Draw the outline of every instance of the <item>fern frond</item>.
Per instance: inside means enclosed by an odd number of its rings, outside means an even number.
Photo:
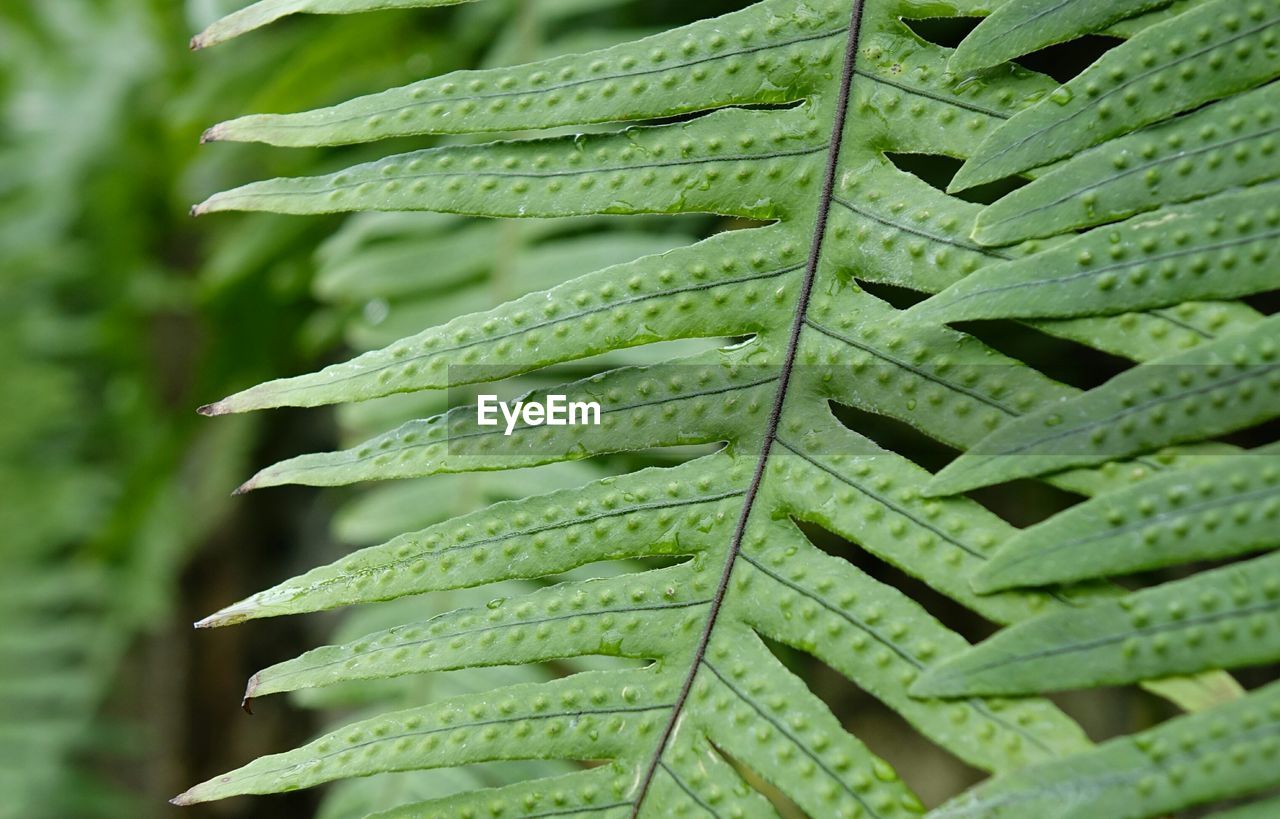
[[[259,181],[209,198],[198,211],[260,210],[300,214],[358,211],[429,211],[477,216],[593,219],[608,214],[712,214],[769,222],[602,269],[437,325],[319,372],[254,386],[204,409],[209,414],[351,402],[532,374],[630,348],[641,362],[534,386],[527,399],[562,393],[601,404],[601,425],[571,428],[518,424],[509,433],[478,425],[476,406],[455,406],[334,453],[307,454],[261,470],[242,490],[285,484],[325,485],[524,468],[660,447],[721,446],[712,454],[487,507],[362,550],[226,608],[201,623],[211,626],[524,578],[547,578],[551,586],[318,649],[257,674],[249,694],[310,690],[429,673],[605,655],[647,664],[456,696],[366,720],[194,787],[179,802],[292,789],[353,776],[520,758],[601,762],[593,769],[397,808],[386,816],[580,813],[625,816],[774,814],[758,783],[767,782],[811,816],[918,814],[920,802],[772,653],[769,641],[813,656],[881,700],[937,745],[1000,778],[971,797],[977,813],[1041,780],[1019,779],[1018,770],[1047,771],[1053,785],[1108,806],[1122,787],[1083,778],[1096,765],[1140,779],[1146,772],[1119,743],[1093,750],[1081,730],[1049,702],[928,691],[931,680],[979,653],[905,594],[816,547],[799,524],[825,527],[993,621],[1013,625],[1000,640],[1058,623],[1113,630],[1120,646],[1135,626],[1122,615],[1134,599],[1102,583],[1067,589],[974,591],[1013,528],[967,498],[929,496],[1031,475],[1105,502],[1239,450],[1206,439],[1272,417],[1276,321],[1239,302],[1199,302],[1267,290],[1269,190],[1190,189],[1138,196],[1130,180],[1110,212],[1123,216],[1198,199],[1149,230],[1213,274],[1186,286],[1153,277],[1149,295],[1045,310],[1021,290],[988,311],[1141,363],[1097,390],[1079,392],[937,320],[945,299],[1031,272],[1074,274],[1083,250],[1100,257],[1146,222],[995,248],[973,237],[984,211],[897,168],[888,153],[944,154],[968,160],[957,186],[1030,170],[1143,126],[1188,128],[1158,121],[1274,78],[1275,2],[1252,3],[1230,23],[1220,2],[1173,6],[1066,87],[1021,68],[977,84],[947,73],[949,51],[918,39],[901,20],[920,10],[909,0],[764,1],[739,12],[585,55],[448,75],[314,112],[246,117],[213,128],[212,138],[326,146],[408,135],[529,132],[608,123],[674,122],[433,147],[316,177]],[[1239,697],[1239,686],[1217,669],[1271,653],[1266,640],[1253,646],[1128,665],[1106,647],[1064,684],[1212,672],[1145,684],[1191,709]],[[936,477],[837,422],[833,403],[896,419],[967,453]],[[395,250],[379,257],[398,282],[346,273],[324,280],[336,298],[359,299],[429,284],[431,273],[404,268]],[[1244,767],[1226,783],[1194,775],[1151,802],[1153,812],[1256,787],[1262,766]],[[1217,14],[1198,48],[1232,61],[1231,71],[1187,76],[1191,46],[1173,48],[1171,26],[1197,26]],[[486,225],[453,234],[467,260],[441,260],[441,281],[459,281],[487,262]],[[944,295],[907,314],[866,291],[864,282]],[[649,344],[738,337],[735,345],[655,362]],[[1138,69],[1177,87],[1116,111]],[[1133,3],[1039,38],[1061,39],[1161,4]],[[662,566],[565,579],[561,574],[604,561],[644,558]],[[1252,224],[1215,218],[1222,202],[1263,205]],[[982,4],[960,0],[929,5],[938,16],[977,15]],[[1018,677],[1018,693],[1053,688],[1043,667]],[[1050,169],[1028,188],[1061,196],[1063,181]],[[1260,693],[1216,711],[1247,718]],[[1232,625],[1249,625],[1245,603],[1231,602]],[[1045,216],[1025,236],[1062,233]],[[1219,249],[1213,240],[1228,230],[1240,247]],[[1233,178],[1248,183],[1270,174],[1252,169]],[[1177,722],[1193,735],[1213,720]],[[1018,141],[1039,127],[1049,140]],[[1214,574],[1184,582],[1220,586]]]

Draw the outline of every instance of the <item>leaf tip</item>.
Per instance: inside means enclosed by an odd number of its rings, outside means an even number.
[[[240,485],[232,492],[232,496],[238,496],[246,494],[254,490],[257,486],[258,477],[254,476]]]
[[[253,618],[256,607],[251,604],[252,597],[221,609],[194,623],[196,628],[215,628],[237,624]]]
[[[959,79],[966,78],[979,73],[990,66],[980,55],[980,50],[967,43],[962,42],[951,55],[946,66],[947,73],[954,75]]]
[[[947,186],[946,193],[955,194],[1002,178],[999,173],[992,173],[988,167],[989,163],[1000,155],[982,151],[987,143],[983,143],[977,153],[967,159],[961,166]]]
[[[221,131],[218,125],[214,125],[202,132],[200,139],[200,144],[206,144],[220,140],[221,136]]]
[[[260,674],[256,673],[250,677],[247,683],[241,704],[242,709],[249,715],[253,715],[253,710],[252,706],[255,694],[260,682]]]
[[[222,415],[228,412],[224,401],[218,401],[198,407],[196,411],[199,415],[209,417]]]
[[[933,476],[921,489],[921,494],[928,498],[939,498],[953,496],[989,485],[994,482],[989,476],[989,461],[974,456],[971,451],[962,455]]]
[[[960,193],[968,189],[971,185],[967,183],[964,177],[964,165],[960,170],[947,185],[945,192],[952,195]]]
[[[954,686],[948,684],[952,677],[944,673],[939,675],[938,668],[925,670],[922,675],[909,685],[907,692],[911,697],[919,699],[929,699],[949,697],[957,695],[953,690]]]
[[[939,310],[938,295],[910,307],[897,316],[897,320],[903,322],[914,322],[938,324],[946,323],[947,319],[939,317]]]
[[[951,482],[946,474],[944,469],[944,472],[937,475],[923,486],[920,491],[922,496],[926,498],[944,498],[958,493],[951,486]]]
[[[969,579],[969,583],[971,588],[976,594],[983,595],[993,594],[1006,588],[1007,584],[1001,583],[998,577],[993,577],[993,573],[987,570],[988,566],[984,566],[975,572]]]
[[[1008,233],[1000,231],[1000,226],[1004,220],[993,220],[989,215],[992,205],[980,212],[974,224],[971,237],[975,242],[986,247],[998,246],[1011,242]]]

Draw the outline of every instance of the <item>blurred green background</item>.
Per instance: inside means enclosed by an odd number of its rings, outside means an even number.
[[[447,9],[291,20],[205,53],[187,50],[190,35],[246,0],[6,0],[0,10],[0,546],[0,817],[353,817],[411,799],[558,769],[551,764],[395,775],[309,792],[178,810],[164,800],[191,784],[266,753],[289,748],[373,704],[413,703],[481,685],[565,673],[571,668],[499,669],[466,677],[409,678],[260,704],[252,718],[238,708],[244,682],[254,671],[315,645],[502,594],[496,589],[396,602],[395,607],[195,632],[190,623],[231,602],[342,553],[506,497],[580,484],[610,470],[663,460],[661,455],[639,455],[542,471],[414,482],[351,492],[281,489],[232,499],[229,491],[258,467],[302,451],[332,448],[439,408],[441,396],[411,396],[338,411],[279,411],[248,417],[201,419],[195,407],[261,380],[307,371],[461,313],[478,310],[591,269],[660,251],[734,225],[710,217],[508,224],[417,215],[297,218],[255,214],[192,219],[188,208],[212,192],[258,178],[313,173],[433,142],[423,139],[343,149],[289,150],[198,142],[203,128],[243,113],[308,109],[459,68],[517,63],[559,52],[588,50],[748,4],[726,0],[497,0]],[[918,738],[900,719],[811,659],[795,659],[796,668],[846,723],[933,805],[978,775]],[[1097,738],[1129,731],[1167,715],[1166,707],[1134,689],[1065,697],[1064,704]],[[1115,362],[1055,356],[1046,337],[988,328],[989,340],[1082,387],[1116,370]],[[846,543],[824,545],[904,589],[973,640],[991,628]],[[1037,520],[1071,501],[1048,489],[1022,486],[1016,496],[994,494],[982,500],[1017,524]],[[845,420],[929,466],[945,455],[902,428],[850,412]],[[1037,68],[1070,74],[1106,46],[1093,41],[1038,57]],[[902,160],[904,167],[943,184],[954,167]],[[929,37],[954,40],[959,32],[929,31]]]

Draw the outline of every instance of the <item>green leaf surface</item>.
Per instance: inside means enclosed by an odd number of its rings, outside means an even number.
[[[1248,427],[1276,417],[1280,403],[1280,316],[1273,316],[1252,329],[1229,336],[1199,348],[1122,373],[1098,388],[1007,423],[937,474],[926,490],[931,495],[952,494],[981,486],[1131,456],[1181,442],[1208,438]]]
[[[682,644],[681,633],[697,626],[711,600],[713,578],[687,565],[653,572],[553,586],[515,600],[495,599],[484,609],[456,610],[424,623],[399,626],[343,645],[319,648],[255,674],[246,691],[246,698],[331,684],[351,679],[381,679],[404,675],[471,667],[536,662],[595,654],[646,659],[665,655]]]
[[[403,805],[373,815],[370,819],[420,819],[425,816],[434,819],[465,819],[479,815],[482,811],[517,812],[513,815],[537,816],[580,815],[603,819],[623,819],[629,815],[630,804],[625,798],[628,785],[627,774],[623,766],[605,765],[556,777],[550,777],[489,789],[472,791]]]
[[[1201,299],[1227,299],[1280,289],[1280,281],[1275,272],[1280,235],[1280,186],[1268,185],[1228,193],[1178,208],[1167,208],[1113,227],[1099,228],[1064,244],[1031,256],[984,268],[913,310],[912,315],[945,322],[998,318],[1072,317],[1111,314],[1170,306]]]
[[[726,16],[582,56],[568,55],[518,67],[456,72],[311,112],[288,115],[255,115],[216,125],[205,134],[208,140],[255,141],[294,146],[345,144],[410,134],[451,134],[524,131],[558,126],[657,118],[745,102],[787,103],[802,98],[814,76],[802,69],[813,59],[829,64],[835,57],[847,21],[824,14],[777,16],[769,4],[760,4]],[[728,36],[728,32],[751,31],[751,36]]]
[[[917,36],[902,19],[985,15],[980,0],[764,1],[739,12],[587,55],[439,77],[314,112],[231,120],[210,136],[320,146],[415,134],[518,132],[499,143],[448,143],[318,176],[262,181],[209,198],[199,211],[264,210],[301,214],[380,210],[534,219],[530,228],[400,216],[362,223],[326,248],[320,291],[343,317],[362,304],[376,309],[345,325],[348,338],[377,349],[323,371],[253,387],[205,409],[209,414],[347,403],[515,377],[532,398],[556,392],[601,402],[602,426],[478,428],[475,408],[422,395],[351,415],[348,437],[399,425],[345,451],[304,455],[264,469],[244,489],[291,483],[338,486],[367,480],[527,468],[599,457],[604,470],[678,462],[477,510],[358,552],[233,605],[201,623],[208,626],[522,579],[544,584],[479,607],[469,592],[432,621],[377,625],[259,674],[251,692],[333,692],[546,660],[575,664],[555,683],[500,682],[486,702],[512,702],[511,723],[481,724],[489,712],[471,695],[434,702],[465,735],[422,748],[393,714],[382,733],[391,742],[338,760],[316,745],[258,762],[193,789],[186,801],[307,786],[350,775],[515,758],[599,763],[592,772],[409,806],[399,815],[478,813],[773,816],[775,790],[809,816],[916,816],[923,808],[893,770],[850,734],[784,661],[803,652],[879,699],[934,744],[984,771],[1006,772],[1093,755],[1082,730],[1044,699],[911,697],[909,687],[932,666],[968,656],[967,642],[898,587],[818,548],[824,528],[999,625],[1088,616],[1125,598],[1106,584],[979,595],[971,582],[1016,530],[968,498],[928,498],[929,472],[840,422],[865,416],[892,419],[964,455],[939,479],[945,487],[1005,436],[1042,434],[1046,417],[1082,405],[1061,427],[1094,423],[1131,439],[1128,447],[1098,447],[1046,480],[1064,490],[1103,498],[1236,450],[1206,439],[1268,417],[1276,321],[1231,298],[1238,281],[1186,293],[1166,287],[1142,305],[1106,305],[1034,316],[1033,329],[1138,362],[1106,387],[1085,394],[960,329],[903,316],[893,288],[929,295],[1070,246],[1071,236],[993,248],[972,238],[984,207],[949,195],[906,168],[905,154],[979,157],[983,143],[1051,104],[1055,82],[1019,67],[968,78],[947,72],[948,50]],[[1181,91],[1142,97],[1112,136],[1258,84],[1273,67],[1265,30],[1217,48],[1248,70],[1181,78],[1183,63],[1154,70]],[[712,238],[582,275],[578,264],[607,265],[612,215],[677,214]],[[655,705],[652,719],[584,714],[553,728],[520,708],[581,705],[595,683]],[[1133,39],[1083,74],[1109,82],[1119,54],[1140,62],[1162,26],[1197,24],[1207,4],[1178,4],[1130,23]],[[1141,683],[1186,708],[1204,708],[1242,695],[1222,670]],[[1130,430],[1123,413],[1154,412],[1162,401],[1195,406],[1195,420],[1174,414]],[[577,667],[595,657],[649,664],[600,674]],[[584,135],[526,133],[588,124]],[[1228,19],[1204,37],[1227,38]],[[507,261],[514,246],[530,266]]]
[[[597,671],[547,683],[509,687],[497,698],[487,692],[459,697],[436,704],[383,715],[345,727],[290,752],[263,757],[234,772],[199,785],[176,798],[175,804],[190,804],[235,794],[276,792],[315,785],[346,776],[392,771],[436,768],[496,760],[538,758],[595,759],[629,756],[641,736],[658,729],[679,690],[671,676],[649,672],[642,676]],[[538,745],[509,742],[508,733],[527,736],[535,732],[541,739]]]
[[[1273,554],[1143,590],[1113,601],[1093,604],[1081,611],[1053,613],[1010,627],[969,650],[931,666],[912,688],[912,693],[923,696],[1009,695],[1120,684],[1214,668],[1236,668],[1280,660],[1280,554]]]
[[[1244,455],[1228,455],[1197,466],[1160,475],[1138,485],[1103,494],[1022,531],[1005,542],[992,560],[973,574],[973,587],[982,593],[1021,586],[1044,585],[1137,572],[1194,561],[1226,559],[1253,550],[1280,545],[1275,521],[1280,512],[1280,453],[1272,447]]]
[[[776,288],[796,285],[803,263],[800,247],[780,236],[767,253],[756,252],[758,236],[746,231],[723,235],[697,245],[591,274],[546,292],[536,293],[481,314],[466,316],[314,374],[270,382],[234,395],[203,410],[213,415],[276,406],[308,406],[378,397],[400,392],[453,386],[497,379],[590,354],[674,338],[750,332],[782,308]]]
[[[951,182],[951,190],[962,190],[1039,167],[1134,130],[1239,91],[1243,91],[1280,76],[1280,3],[1276,0],[1258,0],[1241,5],[1239,0],[1210,0],[1177,17],[1147,29],[1111,51],[1044,100],[1009,121],[983,143]]]
[[[190,44],[192,49],[201,49],[221,43],[270,24],[285,17],[297,14],[319,14],[342,15],[375,10],[416,8],[445,6],[468,2],[473,0],[259,0],[214,22],[193,38]]]
[[[799,533],[781,528],[757,546],[748,546],[743,557],[745,566],[734,581],[739,592],[733,603],[744,621],[763,635],[813,654],[892,708],[933,741],[977,767],[988,770],[1003,770],[1081,750],[1090,744],[1081,730],[1053,706],[1038,700],[944,702],[909,698],[905,687],[932,661],[962,651],[967,646],[961,637],[942,626],[913,601],[855,570],[847,562],[802,548]]]
[[[1150,26],[1155,25],[1182,14],[1190,8],[1204,0],[1173,0],[1173,2],[1166,4],[1155,10],[1119,21],[1100,31],[1101,34],[1128,39]]]
[[[740,501],[750,475],[722,453],[666,470],[647,470],[541,496],[500,503],[379,545],[363,549],[331,565],[318,568],[226,608],[201,622],[201,626],[221,626],[256,618],[319,611],[359,602],[384,600],[436,590],[476,586],[506,578],[556,575],[592,562],[646,555],[682,555],[702,532],[713,533],[728,525],[734,501]],[[683,535],[672,527],[676,521],[682,522]]]
[[[1273,684],[1234,702],[1200,713],[1179,717],[1136,735],[1114,739],[1087,753],[998,777],[929,813],[930,819],[1010,819],[1033,816],[1055,819],[1144,819],[1221,798],[1258,792],[1275,785],[1276,736],[1280,729],[1280,685]]]
[[[949,68],[956,73],[969,73],[1001,63],[1057,43],[1099,30],[1119,21],[1168,4],[1172,0],[1010,0],[999,6],[962,41],[949,61]]]
[[[536,466],[628,450],[710,443],[749,435],[749,424],[767,412],[769,390],[776,386],[777,374],[718,352],[698,360],[687,360],[679,377],[664,379],[665,370],[642,368],[618,369],[582,382],[530,393],[514,400],[542,404],[548,395],[573,396],[573,402],[597,404],[599,423],[550,425],[507,421],[495,406],[490,405],[489,425],[481,425],[477,406],[460,407],[436,418],[414,421],[347,451],[302,455],[261,470],[240,488],[241,492],[277,485],[339,486],[362,481]]]
[[[1274,158],[1280,133],[1280,83],[1272,83],[1209,105],[1202,109],[1107,142],[1083,152],[984,209],[977,218],[973,237],[982,244],[1002,245],[1114,221],[1167,204],[1185,202],[1235,188],[1275,179],[1280,172]]]

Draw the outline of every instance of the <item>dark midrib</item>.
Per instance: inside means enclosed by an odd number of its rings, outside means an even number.
[[[704,627],[684,681],[648,765],[639,782],[630,815],[631,819],[637,818],[706,654],[712,632],[716,624],[742,544],[746,529],[777,434],[801,336],[806,325],[807,312],[820,260],[832,203],[846,120],[851,85],[855,72],[863,15],[864,0],[853,0],[847,40],[826,165],[822,192],[815,218],[814,234],[773,402],[760,452],[733,535],[719,582],[711,602]]]

